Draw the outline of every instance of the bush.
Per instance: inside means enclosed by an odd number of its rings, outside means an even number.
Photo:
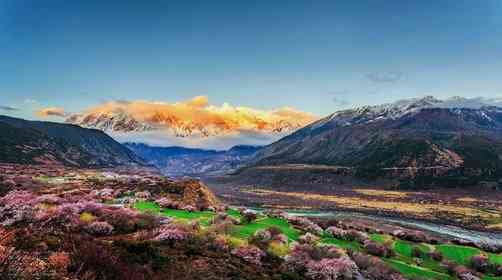
[[[268,248],[268,252],[273,255],[280,257],[284,257],[289,254],[290,250],[288,245],[286,244],[275,241],[273,242],[271,242]]]
[[[265,255],[265,253],[260,249],[254,246],[245,246],[232,250],[232,254],[240,258],[249,263],[257,265],[261,265],[261,260]]]
[[[435,261],[439,262],[443,260],[443,256],[441,252],[436,250],[433,251],[428,253],[429,257]]]
[[[263,229],[255,232],[249,239],[249,243],[263,249],[268,247],[269,244],[272,240],[272,235],[269,230]]]
[[[490,264],[488,259],[489,258],[483,255],[476,255],[471,257],[470,264],[471,268],[472,268],[477,271],[483,273],[487,271],[490,266]]]
[[[480,278],[476,276],[473,272],[465,267],[461,266],[457,266],[455,270],[455,273],[456,277],[460,280],[480,280]]]
[[[412,257],[417,258],[422,258],[423,254],[422,250],[417,246],[413,246],[411,254]]]
[[[299,237],[298,242],[302,244],[315,244],[319,239],[320,238],[316,236],[309,232],[307,232],[307,233]]]
[[[363,243],[369,238],[367,234],[363,232],[355,230],[351,229],[353,230],[350,230],[346,231],[345,239],[349,241],[359,241],[357,242]]]
[[[345,256],[340,258],[332,259],[323,259],[319,261],[312,261],[308,263],[307,268],[306,276],[311,279],[326,280],[349,279],[354,279],[356,275],[359,275],[358,266],[349,258]]]
[[[364,248],[366,251],[368,253],[375,256],[382,257],[386,257],[390,254],[389,253],[386,247],[375,242],[371,240],[367,240],[364,244]]]
[[[70,258],[68,254],[64,252],[55,252],[57,253],[52,253],[48,258],[48,262],[51,268],[60,273],[65,273],[67,270],[70,264]]]
[[[161,241],[165,241],[173,243],[187,240],[189,236],[190,236],[188,232],[182,230],[177,228],[167,228],[160,230],[159,234],[154,238],[154,240]]]
[[[242,215],[242,222],[246,224],[250,223],[256,220],[257,218],[257,213],[251,210],[246,210],[244,211],[243,211],[241,215]]]
[[[93,214],[86,212],[84,212],[80,214],[80,221],[84,222],[85,223],[90,223],[96,220],[96,218]]]
[[[329,234],[330,234],[335,238],[345,240],[347,232],[346,230],[334,226],[327,228],[325,231]]]
[[[86,227],[86,230],[91,234],[100,236],[109,235],[111,234],[114,228],[113,227],[113,226],[106,222],[101,222],[95,221],[97,222],[93,222]]]

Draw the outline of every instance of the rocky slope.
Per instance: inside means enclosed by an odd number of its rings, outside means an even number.
[[[104,133],[98,130],[85,129],[74,125],[47,122],[31,121],[4,116],[0,116],[0,158],[0,162],[21,163],[47,163],[60,164],[83,167],[90,167],[94,166],[99,167],[125,165],[145,165],[145,162],[139,157]]]
[[[146,160],[151,164],[155,166],[166,175],[172,177],[195,176],[195,177],[227,173],[238,168],[246,160],[257,151],[260,147],[252,146],[236,146],[226,151],[207,150],[201,149],[195,149],[180,147],[156,147],[138,143],[125,143],[124,145]]]
[[[254,165],[270,165],[294,163],[340,165],[355,168],[357,174],[367,177],[387,176],[407,178],[419,178],[425,183],[468,184],[481,180],[495,180],[502,176],[502,108],[466,99],[458,98],[446,100],[439,100],[432,97],[426,97],[421,99],[405,100],[378,106],[368,106],[337,112],[306,127],[260,150],[252,160]],[[447,182],[442,182],[439,178],[447,178]]]

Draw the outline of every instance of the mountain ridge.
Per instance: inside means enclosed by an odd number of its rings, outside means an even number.
[[[125,165],[147,165],[142,159],[117,142],[100,130],[88,129],[74,125],[50,122],[36,121],[32,121],[0,115],[0,121],[2,133],[0,137],[1,146],[0,161],[15,163],[50,163],[84,167],[94,166],[99,167]]]
[[[359,175],[372,177],[391,176],[408,178],[426,177],[432,182],[434,178],[444,176],[464,177],[495,180],[502,176],[502,109],[496,106],[489,106],[478,101],[473,107],[458,98],[444,101],[431,97],[420,99],[414,99],[376,106],[367,106],[336,112],[261,149],[250,161],[252,165],[271,165],[296,163],[309,164],[324,164],[356,167]],[[395,170],[406,170],[404,174],[398,174]]]

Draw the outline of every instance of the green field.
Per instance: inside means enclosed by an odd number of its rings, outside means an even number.
[[[390,266],[397,270],[405,276],[411,278],[448,280],[456,278],[447,274],[446,270],[440,266],[440,262],[435,261],[429,257],[427,253],[437,250],[447,259],[468,267],[472,256],[482,253],[487,255],[492,263],[498,264],[502,264],[502,255],[492,254],[484,252],[476,248],[451,244],[444,244],[434,245],[422,243],[415,243],[394,238],[390,235],[378,234],[371,234],[369,238],[380,244],[390,244],[395,253],[394,257],[384,259]],[[267,217],[259,214],[257,219],[251,223],[235,225],[234,231],[231,235],[238,240],[245,240],[252,236],[256,231],[273,227],[279,228],[291,241],[296,241],[303,232],[295,228],[284,219]],[[185,221],[198,220],[203,227],[209,225],[210,220],[215,216],[215,212],[205,211],[199,211],[189,212],[184,210],[162,209],[154,202],[138,202],[133,206],[137,209],[143,212],[149,212],[166,216]],[[319,244],[332,244],[344,249],[350,249],[356,251],[364,251],[362,245],[356,241],[350,241],[334,238],[326,233],[321,236]],[[235,209],[229,209],[226,213],[237,219],[242,219],[239,211]],[[421,253],[420,258],[420,263],[417,263],[417,259],[413,255],[413,251],[415,247],[419,248]],[[496,277],[487,275],[482,278],[484,280],[502,280],[502,277]]]

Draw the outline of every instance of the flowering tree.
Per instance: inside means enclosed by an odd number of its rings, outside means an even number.
[[[323,259],[319,261],[312,261],[307,264],[307,271],[305,275],[310,279],[321,280],[354,279],[356,275],[359,275],[359,271],[357,266],[348,256],[343,256],[339,258],[329,259]]]
[[[261,260],[265,255],[265,253],[260,249],[254,246],[243,246],[236,249],[232,250],[232,254],[244,260],[249,263],[251,263],[257,265],[261,265]]]
[[[86,230],[90,233],[96,235],[110,235],[114,229],[113,226],[106,222],[102,222],[96,221],[97,222],[93,222],[86,227]]]

